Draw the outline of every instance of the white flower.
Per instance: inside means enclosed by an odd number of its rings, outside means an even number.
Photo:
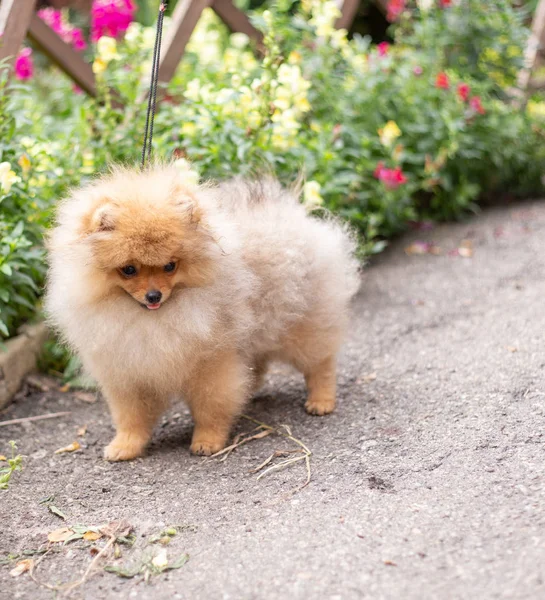
[[[417,0],[417,5],[421,12],[427,12],[432,8],[434,4],[434,0]]]
[[[4,194],[8,194],[10,191],[13,184],[21,181],[20,179],[11,168],[11,164],[8,162],[2,162],[0,165],[0,188]]]
[[[233,33],[230,37],[231,44],[234,48],[241,49],[245,48],[249,43],[249,38],[246,34],[242,33]]]
[[[316,181],[312,180],[305,183],[303,187],[303,201],[306,206],[311,209],[322,205],[324,201],[320,193],[321,191],[321,185]]]
[[[129,25],[129,26],[126,32],[125,37],[125,41],[132,44],[138,40],[142,32],[143,28],[141,24],[135,21]]]
[[[162,570],[168,566],[168,561],[167,550],[163,547],[158,553],[152,560],[153,566],[157,568]]]
[[[198,186],[200,180],[200,176],[198,172],[192,168],[192,166],[190,162],[183,158],[181,158],[176,160],[173,164],[183,175],[183,183],[190,187],[194,187]]]

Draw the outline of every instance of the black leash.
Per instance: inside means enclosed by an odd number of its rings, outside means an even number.
[[[141,168],[145,168],[146,159],[149,161],[151,157],[154,120],[156,108],[156,101],[158,81],[162,32],[164,15],[166,8],[166,1],[162,1],[159,9],[158,16],[151,74],[145,130],[141,161]]]

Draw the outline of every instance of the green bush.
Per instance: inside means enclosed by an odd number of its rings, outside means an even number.
[[[505,0],[445,2],[408,2],[392,29],[396,44],[373,46],[367,38],[348,40],[345,32],[332,29],[337,13],[334,3],[282,0],[273,10],[253,13],[256,25],[265,33],[265,56],[259,59],[252,42],[243,34],[229,34],[210,9],[205,11],[173,81],[163,90],[155,125],[155,157],[169,159],[176,156],[188,159],[203,180],[272,169],[287,184],[303,172],[306,179],[303,201],[311,208],[332,210],[349,220],[360,232],[363,254],[381,251],[387,239],[415,220],[456,218],[472,210],[483,196],[506,191],[521,195],[542,193],[541,175],[545,166],[543,104],[532,102],[528,111],[516,109],[508,102],[528,32],[520,16]],[[0,314],[2,334],[13,333],[19,324],[32,316],[44,272],[41,238],[51,207],[70,185],[77,185],[112,161],[135,163],[139,160],[154,29],[133,23],[122,42],[104,38],[89,52],[100,91],[97,101],[75,93],[72,84],[53,69],[41,69],[26,88],[14,87],[9,97],[1,86],[1,160],[16,177],[11,189],[0,197],[0,225],[3,235],[0,271]]]

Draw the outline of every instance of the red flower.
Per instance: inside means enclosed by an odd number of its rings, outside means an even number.
[[[457,94],[460,99],[464,102],[468,101],[470,90],[470,86],[466,84],[462,83],[458,85],[457,90]]]
[[[14,67],[15,75],[18,80],[25,81],[32,78],[34,69],[33,61],[32,56],[32,49],[25,46],[19,53],[15,61]]]
[[[482,115],[485,114],[486,111],[482,105],[481,100],[479,96],[475,96],[471,98],[469,103],[471,108],[478,113]]]
[[[435,83],[435,87],[442,89],[449,89],[449,79],[446,73],[442,72],[441,72],[437,75]]]
[[[387,42],[383,41],[377,45],[379,56],[383,57],[387,56],[390,46],[391,45]]]
[[[439,0],[439,4],[441,8],[446,8],[450,6],[452,2],[452,0]]]
[[[387,7],[387,21],[393,22],[397,20],[405,8],[405,0],[389,0]]]
[[[407,179],[399,166],[394,169],[386,168],[382,161],[378,163],[374,173],[375,178],[379,179],[388,189],[397,189],[401,185],[407,182]]]

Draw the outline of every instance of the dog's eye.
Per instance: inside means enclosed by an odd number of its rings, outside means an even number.
[[[137,274],[137,268],[132,265],[128,265],[120,269],[124,276],[131,277]]]
[[[173,272],[176,266],[176,263],[174,262],[170,262],[164,266],[164,271],[168,273],[171,272]]]

